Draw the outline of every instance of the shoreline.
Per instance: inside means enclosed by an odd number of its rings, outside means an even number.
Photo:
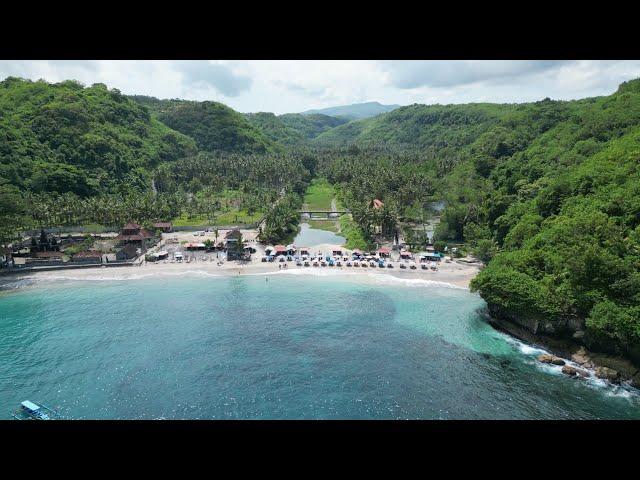
[[[213,276],[230,276],[288,274],[295,275],[300,278],[308,276],[345,276],[350,278],[363,277],[389,276],[405,280],[415,279],[430,283],[446,285],[468,290],[470,281],[480,270],[480,266],[459,264],[455,262],[438,265],[438,271],[426,270],[403,270],[396,267],[392,269],[373,267],[312,267],[297,266],[292,262],[286,262],[287,268],[281,269],[277,267],[283,263],[253,261],[247,264],[235,261],[227,262],[220,266],[213,262],[196,261],[188,263],[145,263],[140,265],[114,269],[100,266],[77,269],[20,272],[5,278],[3,283],[13,283],[17,280],[29,278],[39,279],[74,280],[89,280],[98,278],[102,280],[124,280],[152,276],[169,277],[186,274],[205,274]]]

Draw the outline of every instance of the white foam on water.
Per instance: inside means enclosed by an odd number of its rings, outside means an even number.
[[[468,291],[468,288],[462,287],[451,283],[433,280],[429,280],[420,278],[404,278],[398,277],[384,273],[379,273],[367,272],[368,275],[379,283],[386,284],[390,283],[401,284],[413,287],[436,287],[449,288]]]
[[[169,272],[165,271],[159,272],[137,273],[139,274],[122,272],[122,274],[110,275],[81,275],[77,276],[67,275],[48,275],[29,277],[38,282],[65,281],[87,281],[91,282],[112,281],[142,280],[151,278],[174,277],[192,276],[211,277],[222,277],[227,275],[216,274],[201,270],[179,270],[181,271]]]
[[[375,271],[342,270],[333,268],[325,269],[308,267],[304,268],[295,268],[264,272],[255,272],[244,274],[250,276],[273,275],[285,275],[308,276],[325,277],[336,276],[363,277],[375,281],[373,282],[380,285],[387,284],[402,284],[408,286],[420,288],[433,287],[449,288],[454,289],[468,291],[468,288],[446,282],[417,278],[402,278],[386,273]]]
[[[587,372],[588,376],[584,377],[575,378],[576,381],[581,381],[588,386],[602,391],[606,396],[626,398],[631,401],[640,399],[640,391],[628,385],[616,385],[595,376],[595,372],[582,366],[571,360],[564,358],[565,364]],[[525,362],[536,367],[546,373],[559,376],[566,376],[562,371],[562,366],[541,362],[537,360],[537,356],[544,354],[550,354],[551,352],[543,348],[535,346],[529,345],[515,338],[503,333],[506,340],[510,344],[526,357]]]

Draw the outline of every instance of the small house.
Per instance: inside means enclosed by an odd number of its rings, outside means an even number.
[[[164,233],[168,233],[172,232],[172,223],[170,222],[157,222],[153,225],[155,229],[160,231]]]
[[[136,223],[128,223],[123,228],[120,234],[116,237],[116,241],[124,245],[131,244],[146,251],[149,239],[153,238],[153,235]]]

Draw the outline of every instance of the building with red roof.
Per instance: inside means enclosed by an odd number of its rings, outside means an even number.
[[[144,250],[147,248],[147,244],[149,239],[153,238],[153,235],[136,223],[128,223],[123,228],[115,240],[120,243],[125,245],[129,243],[136,244]]]

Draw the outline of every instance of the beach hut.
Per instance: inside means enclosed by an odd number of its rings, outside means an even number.
[[[287,247],[286,247],[282,245],[276,245],[274,248],[275,255],[279,256],[280,255],[285,255],[287,252]]]
[[[401,250],[400,254],[400,258],[405,260],[413,258],[412,257],[412,255],[410,251],[406,250]]]
[[[378,249],[377,254],[378,252],[379,257],[384,258],[388,258],[391,252],[392,251],[388,248],[386,247],[382,247]]]
[[[170,222],[157,222],[152,226],[156,229],[159,230],[164,233],[168,233],[172,231],[172,223]]]
[[[429,252],[427,252],[424,257],[428,261],[432,261],[439,262],[441,259],[441,254]]]

